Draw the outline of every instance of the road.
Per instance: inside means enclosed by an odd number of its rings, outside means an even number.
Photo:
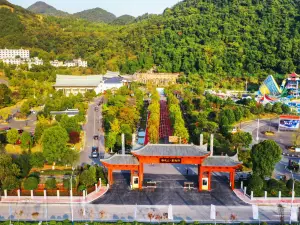
[[[79,163],[80,165],[89,164],[98,164],[100,163],[99,158],[97,159],[92,159],[91,156],[91,151],[93,146],[98,147],[99,147],[100,158],[101,157],[103,157],[105,153],[104,136],[104,134],[102,130],[102,108],[100,104],[100,108],[98,105],[101,100],[102,102],[102,97],[98,97],[100,98],[95,98],[93,102],[89,104],[89,107],[87,111],[87,119],[86,117],[87,122],[84,126],[83,128],[85,132],[85,146],[83,150],[80,154],[80,159]],[[93,136],[95,135],[99,135],[99,140],[94,140]],[[95,107],[98,107],[99,110],[95,111]]]
[[[9,127],[17,129],[23,129],[29,132],[34,132],[36,124],[36,121],[37,119],[35,114],[31,114],[26,118],[28,119],[19,121],[14,119],[14,118],[10,120],[11,121],[7,124],[1,124],[0,122],[0,129],[5,127]],[[12,113],[18,112],[17,111],[18,109],[14,109]]]
[[[268,139],[276,141],[277,145],[278,143],[282,149],[283,153],[290,153],[287,147],[292,145],[292,132],[284,131],[282,131],[278,132],[278,119],[266,119],[264,120],[260,120],[259,123],[259,129],[257,129],[258,123],[257,121],[252,121],[244,123],[241,124],[241,130],[251,133],[253,137],[253,141],[251,145],[259,143],[257,141],[257,135],[258,137],[258,141],[262,141]],[[283,156],[281,161],[280,162],[276,164],[274,172],[275,177],[278,178],[283,175],[286,175],[288,178],[291,177],[291,173],[285,168],[288,164],[289,159],[293,159],[290,157]],[[272,136],[266,136],[262,133],[269,130],[274,131],[276,135]],[[300,180],[300,174],[294,174],[294,178],[298,180]],[[296,154],[298,153],[294,153],[292,154]],[[299,158],[297,158],[298,162]]]
[[[173,206],[165,205],[154,206],[152,205],[104,205],[84,204],[75,204],[71,205],[67,204],[53,204],[49,205],[45,204],[32,204],[21,203],[17,204],[0,204],[0,220],[5,221],[13,220],[14,221],[22,220],[33,221],[65,220],[78,221],[116,221],[120,220],[125,221],[129,221],[150,222],[149,217],[150,212],[154,217],[157,215],[164,218],[157,220],[159,219],[152,218],[152,222],[179,222],[184,220],[188,222],[201,221],[201,223],[236,223],[240,222],[249,223],[253,222],[258,223],[258,221],[253,219],[252,206],[216,206],[216,220],[210,219],[211,206],[172,205]],[[259,215],[260,221],[273,222],[279,222],[279,211],[277,206],[259,206]],[[286,224],[289,220],[290,210],[290,206],[285,206],[283,213]],[[168,214],[174,218],[172,219],[168,219]]]

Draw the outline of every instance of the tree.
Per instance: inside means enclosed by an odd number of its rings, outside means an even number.
[[[282,113],[282,109],[281,106],[282,108],[282,103],[278,102],[277,102],[273,105],[272,110],[273,112],[277,114],[281,114]]]
[[[15,162],[19,167],[20,168],[20,172],[19,176],[23,178],[27,176],[31,169],[30,162],[29,164],[30,155],[28,153],[24,153],[15,158]]]
[[[0,112],[0,118],[1,118],[5,121],[7,121],[9,117],[11,114],[11,110],[8,108],[3,108],[5,109],[1,109]]]
[[[8,143],[13,144],[14,144],[18,141],[20,137],[19,133],[17,129],[12,129],[8,131],[7,134],[7,139]]]
[[[36,126],[34,134],[34,138],[36,142],[39,142],[44,132],[44,130],[50,127],[51,126],[45,123],[39,122],[38,122]]]
[[[80,176],[80,183],[86,186],[87,187],[91,186],[95,183],[97,182],[96,177],[96,168],[92,166],[90,166],[88,170],[83,171]]]
[[[281,159],[281,155],[282,151],[280,147],[275,141],[271,140],[266,140],[262,142],[253,146],[251,152],[251,157],[253,164],[253,173],[258,175],[263,178],[264,178],[271,175],[274,169],[276,163],[280,161]]]
[[[11,156],[7,154],[0,154],[0,182],[3,181],[6,176],[19,176],[20,174],[20,169],[18,165],[14,163]]]
[[[1,83],[0,86],[0,108],[8,106],[11,102],[11,95],[12,95],[11,91],[5,84]]]
[[[106,137],[105,143],[107,148],[111,149],[111,152],[116,143],[116,139],[117,137],[116,133],[112,132],[109,132],[107,136]]]
[[[25,101],[22,105],[20,109],[20,112],[25,116],[27,116],[30,112],[30,106],[28,101]]]
[[[31,148],[32,144],[32,138],[30,133],[26,131],[24,131],[21,136],[20,141],[21,139],[21,146],[22,150],[27,150]]]
[[[13,190],[18,188],[19,186],[19,180],[14,176],[9,175],[7,176],[6,176],[2,182],[2,188],[8,190]]]
[[[49,178],[47,179],[45,184],[46,188],[52,190],[50,189],[55,189],[56,187],[56,179],[54,178]]]
[[[291,108],[287,105],[286,104],[282,104],[281,108],[283,113],[285,114],[289,114],[291,112]]]
[[[240,149],[242,147],[246,147],[247,149],[252,142],[252,136],[251,134],[247,132],[240,131],[238,132],[233,134],[231,140],[232,138],[232,143],[236,148]]]
[[[24,184],[24,189],[29,190],[33,190],[37,189],[39,182],[38,178],[34,177],[29,177],[24,181],[23,186]]]
[[[74,144],[79,143],[80,141],[80,133],[76,131],[71,131],[69,134],[69,143]]]
[[[68,165],[72,165],[79,160],[79,153],[75,150],[70,149],[68,148],[65,153],[64,156],[61,161],[62,163]]]
[[[30,156],[30,164],[32,167],[39,168],[43,168],[44,166],[45,158],[42,152],[34,152],[36,153],[32,153]]]
[[[59,126],[55,126],[45,130],[42,139],[43,154],[47,161],[52,163],[53,162],[58,162],[62,160],[67,150],[66,145],[69,139],[69,136],[65,129]]]
[[[258,195],[261,191],[263,187],[264,183],[263,184],[263,180],[259,175],[255,174],[251,177],[251,178],[249,182],[249,186],[248,184],[250,190],[254,192],[255,195]]]
[[[60,121],[60,123],[61,127],[65,128],[68,133],[72,132],[73,131],[80,132],[81,129],[79,123],[78,125],[78,120],[77,122],[76,117],[68,117],[67,115],[63,115]]]

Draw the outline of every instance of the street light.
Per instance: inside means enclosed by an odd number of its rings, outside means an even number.
[[[70,179],[70,198],[71,212],[71,220],[73,225],[74,223],[74,217],[73,208],[73,203],[72,205],[73,201],[72,184],[72,179],[75,168],[75,167],[72,166],[72,173]]]

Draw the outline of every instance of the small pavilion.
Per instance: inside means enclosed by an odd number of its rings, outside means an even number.
[[[101,159],[101,161],[108,170],[108,177],[109,185],[113,185],[113,170],[126,170],[131,171],[131,184],[133,188],[137,188],[141,190],[143,188],[144,174],[144,164],[158,164],[162,163],[177,164],[194,164],[198,165],[198,190],[200,191],[211,190],[211,176],[212,172],[226,172],[230,174],[230,181],[231,189],[234,189],[235,170],[243,163],[238,161],[237,155],[232,157],[226,156],[213,156],[213,147],[211,142],[211,152],[207,151],[207,144],[198,146],[191,144],[148,144],[136,150],[132,151],[130,155],[116,154],[107,159]]]

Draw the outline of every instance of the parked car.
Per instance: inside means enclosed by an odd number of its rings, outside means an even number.
[[[99,140],[99,136],[98,135],[94,135],[93,138],[95,140]]]
[[[99,148],[97,147],[92,147],[92,151],[91,156],[93,158],[98,158],[99,156]]]

